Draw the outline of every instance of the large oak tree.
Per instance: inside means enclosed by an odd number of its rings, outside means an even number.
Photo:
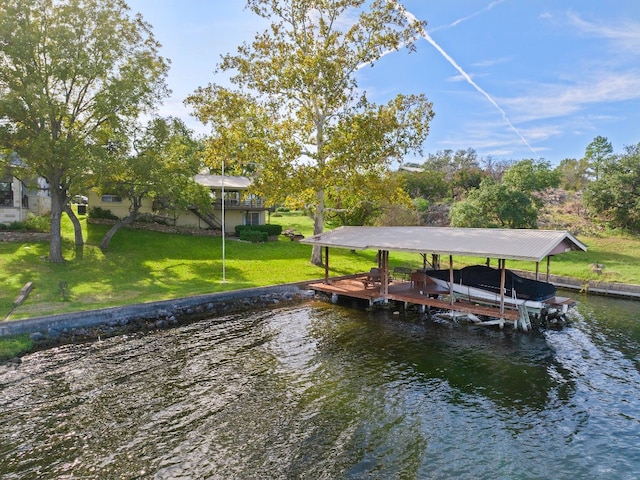
[[[282,201],[287,197],[313,211],[315,235],[323,231],[326,209],[330,207],[330,201],[344,195],[365,197],[370,188],[362,188],[362,181],[383,182],[385,172],[394,160],[401,160],[410,152],[420,152],[433,114],[431,103],[422,95],[399,95],[383,105],[373,104],[358,87],[358,69],[372,66],[382,55],[404,47],[412,50],[425,25],[409,18],[395,2],[382,0],[248,0],[247,5],[254,13],[270,22],[269,28],[238,48],[237,53],[224,56],[217,73],[231,73],[233,88],[211,85],[199,89],[187,100],[200,120],[212,126],[211,144],[216,154],[215,161],[226,160],[251,164],[256,174],[254,188],[273,202]],[[321,249],[315,246],[311,259],[314,264],[322,263]]]
[[[52,203],[50,261],[63,262],[60,229],[61,216],[67,205],[69,195],[88,170],[89,160],[108,156],[110,139],[126,135],[141,113],[151,110],[158,101],[168,93],[164,81],[169,64],[158,53],[159,45],[154,38],[149,25],[139,16],[132,16],[127,5],[121,0],[3,0],[0,4],[0,143],[17,152],[33,174],[45,178],[49,183]]]

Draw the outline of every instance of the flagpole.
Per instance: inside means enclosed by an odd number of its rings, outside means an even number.
[[[222,283],[226,283],[226,277],[225,254],[225,193],[224,170],[224,160],[222,160],[222,190],[221,194],[222,198]]]

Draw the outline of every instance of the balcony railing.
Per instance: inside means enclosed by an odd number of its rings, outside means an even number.
[[[236,209],[261,209],[265,208],[263,199],[257,199],[246,199],[242,200],[236,199],[225,199],[225,208]],[[218,199],[213,202],[214,209],[222,209],[222,199]]]

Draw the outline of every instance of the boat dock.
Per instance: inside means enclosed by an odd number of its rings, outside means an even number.
[[[506,308],[501,313],[500,308],[483,305],[458,298],[454,295],[453,304],[449,295],[449,290],[438,286],[434,283],[426,284],[416,284],[410,281],[402,280],[393,280],[389,283],[387,296],[381,295],[380,283],[369,284],[366,275],[358,275],[353,277],[336,279],[332,280],[328,283],[314,283],[307,286],[312,290],[328,294],[365,300],[371,305],[385,303],[389,301],[401,302],[405,304],[405,308],[410,304],[443,311],[453,311],[489,317],[499,317],[507,320],[514,321],[520,318],[519,310]]]
[[[515,329],[531,330],[531,320],[541,317],[544,322],[562,319],[564,314],[576,303],[569,298],[557,297],[547,300],[535,310],[530,310],[526,303],[510,301],[505,294],[506,260],[526,260],[536,262],[535,280],[539,281],[541,260],[546,259],[546,276],[548,281],[550,274],[550,257],[570,251],[586,251],[586,246],[565,231],[513,229],[488,229],[417,227],[341,227],[335,230],[300,240],[316,247],[324,247],[325,271],[325,282],[309,284],[310,289],[337,297],[341,296],[367,300],[370,305],[397,302],[416,305],[421,308],[468,315],[481,324],[502,326],[507,322],[512,323]],[[481,299],[474,293],[454,292],[454,277],[453,255],[479,257],[485,259],[488,267],[491,259],[497,259],[500,279],[497,291],[501,293],[493,300],[488,300],[484,294]],[[372,268],[370,273],[330,279],[329,248],[357,250],[377,250],[377,268]],[[423,269],[404,272],[404,278],[393,276],[388,254],[391,250],[419,254],[423,261]],[[448,289],[438,285],[428,275],[428,270],[439,270],[441,257],[448,256],[450,277]],[[427,260],[427,254],[431,254],[431,265]],[[477,318],[482,316],[487,321],[482,321]]]

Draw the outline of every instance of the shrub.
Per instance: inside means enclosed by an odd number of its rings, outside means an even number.
[[[8,224],[8,230],[15,231],[25,231],[27,230],[24,222],[16,221],[14,221]]]
[[[34,216],[30,214],[28,218],[24,222],[20,221],[14,221],[8,224],[0,224],[0,229],[12,231],[31,232],[50,232],[50,219],[45,216]]]
[[[238,225],[235,227],[235,231],[238,236],[240,236],[242,231],[250,230],[253,231],[264,232],[268,236],[279,236],[282,232],[282,225],[270,224],[266,224],[264,225]]]
[[[109,209],[104,209],[100,207],[91,207],[89,210],[89,217],[98,219],[99,218],[103,219],[118,220],[118,217],[112,213]]]
[[[38,232],[50,232],[50,218],[47,216],[31,216],[31,214],[25,222],[25,227],[27,231]]]
[[[267,233],[262,231],[252,230],[246,229],[242,229],[239,233],[239,238],[242,240],[249,241],[253,243],[259,243],[267,241],[268,237]]]
[[[285,212],[285,213],[290,211],[291,210],[287,207],[282,206],[277,208],[276,207],[276,212]]]

